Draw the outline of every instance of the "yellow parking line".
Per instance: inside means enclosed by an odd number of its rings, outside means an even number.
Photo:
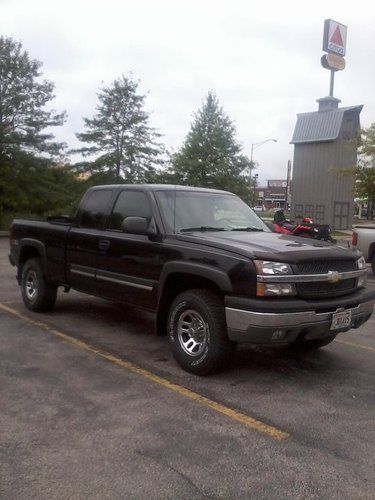
[[[139,375],[172,391],[205,407],[207,407],[236,421],[250,428],[265,434],[277,440],[282,440],[290,437],[290,434],[253,418],[243,413],[209,399],[195,392],[152,373],[142,368],[127,360],[115,356],[103,350],[61,332],[39,321],[35,321],[12,308],[0,303],[0,309],[23,320],[28,323],[38,327],[59,338],[67,342],[107,360],[126,369],[131,372]]]
[[[370,347],[359,344],[346,341],[335,339],[335,342],[346,345],[359,348],[370,351],[375,352],[375,348]]]

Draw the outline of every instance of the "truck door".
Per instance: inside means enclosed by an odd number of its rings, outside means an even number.
[[[109,189],[102,188],[100,189],[94,189],[88,192],[83,199],[77,215],[76,225],[71,228],[67,239],[66,262],[66,278],[68,283],[74,288],[83,292],[96,294],[96,285],[95,272],[97,261],[97,257],[101,243],[101,238],[105,222],[110,212],[111,202],[113,191]]]
[[[106,247],[100,248],[97,263],[97,280],[98,294],[105,297],[150,308],[155,308],[155,292],[161,270],[160,243],[151,240],[149,236],[124,233],[121,224],[126,216],[143,217],[151,221],[153,215],[150,200],[144,191],[128,189],[120,192],[108,221],[107,227],[103,237],[106,242]]]

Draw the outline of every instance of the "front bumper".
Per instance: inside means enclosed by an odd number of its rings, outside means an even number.
[[[373,312],[375,300],[375,290],[361,289],[354,294],[336,299],[329,299],[309,301],[298,299],[249,299],[227,296],[225,300],[225,309],[229,340],[243,343],[268,344],[285,344],[293,342],[299,339],[310,340],[324,337],[334,333],[339,333],[353,328],[357,328],[367,321]],[[339,310],[351,310],[351,326],[331,331],[332,315]]]

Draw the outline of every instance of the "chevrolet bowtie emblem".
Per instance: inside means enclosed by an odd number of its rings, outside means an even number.
[[[328,281],[334,283],[338,282],[340,278],[339,279],[339,275],[338,271],[331,271],[329,270],[327,274],[328,274]]]

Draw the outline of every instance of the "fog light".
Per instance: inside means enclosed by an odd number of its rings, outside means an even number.
[[[366,284],[367,278],[367,274],[366,274],[362,276],[358,279],[358,281],[357,286],[360,287],[364,286]]]
[[[287,330],[277,330],[273,332],[272,336],[272,340],[283,340],[281,339],[285,338],[287,332],[285,331]]]

